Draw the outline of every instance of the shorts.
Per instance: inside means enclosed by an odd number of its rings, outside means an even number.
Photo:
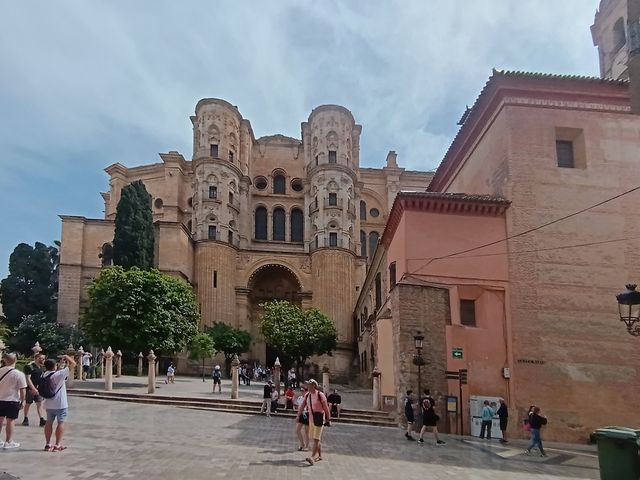
[[[82,368],[83,372],[89,372],[90,368],[90,366],[88,365],[83,365]]]
[[[405,411],[405,416],[408,423],[415,423],[415,419],[413,411],[409,412],[410,411]]]
[[[64,423],[67,417],[67,413],[68,413],[66,408],[62,408],[64,409],[48,409],[46,410],[47,414],[47,421],[52,422],[57,418],[58,423]]]
[[[21,407],[21,402],[4,401],[0,401],[0,418],[6,417],[8,419],[14,420],[18,418]]]
[[[29,388],[27,388],[26,393],[26,397],[25,399],[27,404],[39,403],[43,400],[41,396],[37,394],[33,394]]]
[[[508,418],[501,418],[499,421],[500,425],[500,429],[501,431],[505,431],[507,430]]]
[[[317,426],[311,421],[309,425],[309,430],[308,434],[309,438],[320,441],[322,436],[324,426]]]
[[[221,379],[219,378],[213,378],[213,381],[214,385],[221,385]]]

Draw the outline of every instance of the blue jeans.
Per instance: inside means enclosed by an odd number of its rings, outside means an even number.
[[[531,439],[527,448],[529,452],[533,447],[537,446],[539,449],[541,454],[545,454],[543,446],[540,435],[540,429],[533,429],[533,428],[530,430],[531,434]]]

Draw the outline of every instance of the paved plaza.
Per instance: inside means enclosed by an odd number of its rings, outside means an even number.
[[[303,462],[305,454],[296,451],[292,420],[288,418],[249,416],[184,408],[138,404],[72,397],[70,401],[70,425],[67,437],[68,450],[56,454],[41,451],[44,444],[42,429],[36,426],[16,428],[16,438],[23,446],[15,451],[0,451],[0,479],[94,480],[151,478],[159,480],[227,478],[237,480],[318,478],[347,479],[384,479],[415,478],[470,480],[569,479],[598,479],[599,475],[593,449],[564,447],[549,450],[549,458],[527,457],[521,454],[521,444],[516,442],[508,447],[449,437],[445,446],[436,448],[431,440],[423,445],[404,440],[400,429],[356,426],[340,424],[329,428],[325,436],[323,461],[311,467]]]

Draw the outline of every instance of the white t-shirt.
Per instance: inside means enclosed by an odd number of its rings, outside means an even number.
[[[55,410],[68,408],[67,394],[66,389],[65,380],[69,375],[69,367],[64,368],[56,371],[52,374],[49,370],[43,373],[43,379],[51,376],[53,383],[53,389],[56,394],[53,398],[48,399],[44,399],[44,405],[46,410]]]
[[[90,366],[91,362],[91,354],[89,353],[85,353],[82,358],[82,365],[85,366]]]
[[[12,367],[2,367],[0,370],[0,378],[3,378],[0,382],[0,401],[19,402],[20,400],[20,395],[19,390],[27,387],[27,382],[24,373]]]

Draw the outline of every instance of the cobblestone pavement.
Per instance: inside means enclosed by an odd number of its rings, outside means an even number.
[[[324,445],[324,461],[309,467],[303,461],[305,454],[295,451],[292,420],[203,411],[182,408],[126,403],[71,397],[67,451],[50,454],[41,450],[44,444],[42,429],[36,426],[16,428],[16,440],[22,443],[20,450],[0,451],[0,479],[92,480],[149,478],[159,480],[226,478],[236,480],[321,478],[346,479],[379,479],[416,478],[469,480],[572,479],[598,479],[597,461],[591,453],[567,450],[551,451],[548,458],[523,456],[517,448],[504,448],[496,445],[450,438],[446,446],[436,447],[431,439],[423,445],[404,440],[399,429],[337,425],[327,429]]]

